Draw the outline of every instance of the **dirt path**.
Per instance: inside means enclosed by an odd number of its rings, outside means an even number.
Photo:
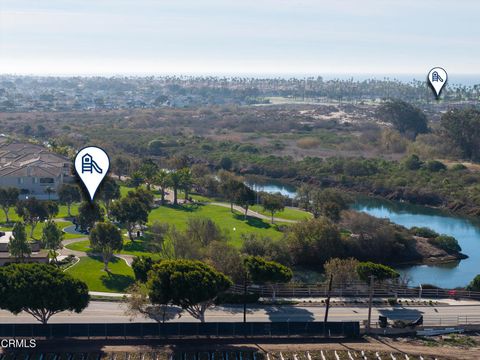
[[[199,339],[180,342],[174,346],[165,344],[165,342],[156,340],[143,340],[143,344],[134,345],[120,344],[113,341],[105,341],[101,344],[88,344],[82,341],[56,342],[54,347],[58,351],[101,351],[107,353],[113,352],[134,353],[140,354],[153,352],[169,354],[175,351],[217,351],[257,351],[270,354],[270,359],[278,359],[281,351],[285,359],[292,359],[296,353],[299,359],[306,359],[306,352],[310,353],[313,360],[322,359],[318,353],[321,350],[329,352],[329,359],[333,358],[332,351],[353,352],[358,353],[362,351],[371,352],[381,352],[386,354],[408,354],[410,359],[417,360],[422,356],[429,359],[436,358],[444,360],[448,359],[463,360],[479,360],[480,347],[464,348],[447,346],[439,347],[422,345],[417,340],[378,338],[365,337],[357,340],[345,340],[325,339],[321,340],[303,339],[283,339],[264,341],[260,340],[249,343],[248,341],[240,342],[234,340],[230,343],[214,339],[205,340]],[[46,342],[38,345],[37,350],[51,350],[53,343]],[[381,359],[392,359],[388,355]],[[407,359],[403,355],[397,359]],[[343,359],[345,353],[340,353]],[[476,335],[477,343],[480,339]],[[370,355],[369,359],[376,359]]]

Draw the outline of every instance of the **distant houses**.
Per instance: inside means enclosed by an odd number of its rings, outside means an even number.
[[[5,231],[7,232],[0,231],[0,266],[17,261],[9,252],[9,248],[8,247],[12,233],[11,231]],[[24,259],[25,262],[33,262],[48,263],[49,259],[48,256],[48,252],[41,250],[40,241],[30,242],[32,252],[29,256]]]
[[[71,163],[68,158],[52,152],[42,146],[28,143],[11,142],[9,139],[0,137],[0,187],[15,187],[19,189],[21,194],[20,197],[35,196],[38,200],[58,199],[57,190],[64,183],[72,180],[70,168]]]

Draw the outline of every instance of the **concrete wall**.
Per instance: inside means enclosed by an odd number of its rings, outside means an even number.
[[[24,189],[30,191],[25,194],[21,194],[20,198],[24,199],[27,196],[34,196],[40,200],[45,200],[50,199],[54,200],[58,199],[57,191],[59,187],[63,184],[63,176],[54,178],[55,177],[49,178],[53,180],[53,183],[42,183],[41,180],[45,178],[33,177],[10,177],[0,177],[0,187],[13,187],[17,188],[21,190]],[[49,187],[55,190],[55,193],[50,194],[50,198],[46,190]]]

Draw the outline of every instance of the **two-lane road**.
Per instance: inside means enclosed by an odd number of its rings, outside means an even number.
[[[372,321],[376,322],[379,315],[384,315],[391,319],[416,319],[420,314],[424,316],[425,325],[457,325],[459,317],[462,323],[465,318],[470,322],[475,321],[480,324],[480,306],[457,305],[459,306],[441,306],[435,307],[431,306],[419,307],[374,307],[372,313]],[[116,302],[92,301],[87,308],[80,314],[65,312],[56,315],[51,318],[50,323],[114,323],[134,321],[139,322],[156,321],[140,316],[133,319],[125,313],[125,304]],[[265,306],[248,308],[247,321],[323,321],[325,308],[317,306]],[[366,319],[368,310],[366,307],[331,307],[329,314],[329,321],[362,321]],[[243,321],[243,311],[242,306],[236,307],[217,307],[207,311],[206,316],[206,321],[219,322]],[[0,323],[28,323],[35,322],[34,318],[28,314],[22,313],[16,316],[6,311],[0,311]],[[184,311],[180,317],[176,317],[169,321],[197,321]]]

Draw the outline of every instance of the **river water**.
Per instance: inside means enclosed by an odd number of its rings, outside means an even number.
[[[439,233],[453,236],[458,240],[464,254],[469,255],[468,259],[440,265],[423,265],[407,266],[396,270],[408,274],[412,280],[411,285],[423,284],[428,283],[447,288],[451,288],[467,285],[480,271],[480,221],[476,219],[457,216],[445,213],[437,209],[410,204],[370,198],[359,198],[352,208],[380,218],[388,218],[393,222],[409,228],[415,226],[428,227]]]
[[[464,254],[468,255],[469,259],[438,265],[417,265],[398,268],[401,273],[407,274],[411,280],[411,285],[424,284],[432,284],[446,288],[465,286],[480,272],[480,220],[448,214],[440,210],[422,206],[367,197],[360,197],[352,207],[356,210],[364,212],[376,217],[387,218],[393,222],[408,228],[415,226],[421,227],[426,226],[441,234],[453,236],[458,240]],[[297,194],[294,187],[274,182],[267,182],[262,184],[254,183],[248,184],[256,190],[272,193],[279,192],[292,198]]]

